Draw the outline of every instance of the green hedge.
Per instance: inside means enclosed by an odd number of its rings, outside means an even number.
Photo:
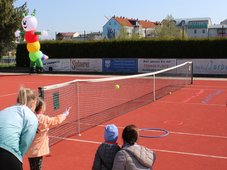
[[[217,39],[215,40],[137,40],[105,41],[87,41],[83,42],[65,41],[45,41],[41,42],[41,51],[47,55],[51,58],[192,58],[227,58],[227,50],[225,50],[227,46],[227,39]],[[21,67],[28,66],[29,64],[28,52],[26,48],[26,44],[25,43],[21,44],[18,44],[16,56],[17,66]]]

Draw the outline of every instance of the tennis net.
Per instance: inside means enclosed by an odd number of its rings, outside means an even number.
[[[106,78],[75,80],[68,82],[43,87],[39,87],[39,93],[46,103],[47,109],[47,114],[50,116],[55,116],[62,113],[67,107],[72,106],[70,113],[65,122],[58,126],[50,128],[50,135],[64,138],[74,134],[79,134],[84,131],[105,122],[123,114],[136,109],[142,106],[150,103],[160,98],[181,88],[193,83],[193,77],[192,62],[185,62],[185,63],[159,71],[134,75],[110,77]],[[52,145],[59,141],[62,138],[50,138],[50,145]]]

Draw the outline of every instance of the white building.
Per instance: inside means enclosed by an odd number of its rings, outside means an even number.
[[[206,38],[208,37],[209,27],[212,25],[211,18],[207,18],[209,17],[205,18],[188,18],[174,19],[176,23],[176,26],[182,28],[189,38]]]
[[[223,38],[225,37],[226,39],[227,35],[227,25],[223,25],[219,24],[217,25],[211,25],[209,28],[208,37],[210,38],[214,37],[212,38]]]
[[[117,38],[120,34],[121,30],[124,29],[124,32],[130,37],[133,33],[137,34],[141,37],[152,37],[153,35],[154,28],[157,26],[157,23],[146,20],[130,19],[123,17],[117,17],[113,16],[103,27],[103,33],[102,35],[104,39],[108,39]]]
[[[219,24],[223,25],[227,25],[227,19],[226,19]]]
[[[56,34],[56,40],[72,40],[74,38],[79,36],[79,33],[77,32],[60,32]]]

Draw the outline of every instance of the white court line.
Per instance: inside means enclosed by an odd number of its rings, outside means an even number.
[[[211,78],[206,77],[202,78],[204,77],[193,77],[194,80],[198,80],[211,81],[220,81],[218,80],[223,81],[227,81],[227,78],[215,78],[209,77]]]
[[[0,98],[3,97],[11,96],[16,95],[19,93],[17,92],[13,93],[12,93],[1,95],[0,94]],[[36,91],[36,89],[31,89],[34,91]],[[22,87],[23,87],[23,86],[22,85]],[[19,92],[19,89],[18,90]]]
[[[194,156],[205,157],[210,158],[223,159],[227,159],[227,157],[223,156],[210,155],[202,154],[195,153],[185,152],[174,151],[168,150],[153,149],[151,150],[153,150],[161,152],[170,153],[178,154],[187,155]]]
[[[3,97],[14,95],[19,94],[17,93],[9,93],[11,94],[0,95],[0,98]]]
[[[212,106],[219,106],[226,107],[226,104],[210,104],[196,103],[185,102],[181,102],[167,101],[159,101],[161,100],[157,101],[158,102],[170,104],[188,104],[197,105]]]
[[[196,90],[200,89],[209,90],[219,89],[226,90],[227,88],[226,86],[209,86],[203,85],[205,86],[199,85],[193,85],[185,87],[184,86],[181,90],[181,91],[184,90]]]
[[[179,132],[170,132],[170,134],[176,134],[183,135],[196,136],[205,137],[218,138],[227,139],[227,136],[212,135],[200,134],[189,133]]]
[[[198,136],[203,137],[218,138],[227,139],[227,136],[212,135],[202,134],[187,133],[183,132],[179,132],[169,131],[170,134],[187,135],[190,136]],[[119,129],[124,129],[124,127],[122,127],[118,126]],[[98,125],[97,126],[103,127],[106,125]],[[146,131],[145,129],[144,131]],[[149,131],[148,129],[147,131]]]
[[[175,154],[188,155],[192,156],[205,157],[210,158],[223,159],[227,159],[227,157],[223,156],[210,155],[202,154],[195,153],[185,152],[173,151],[169,150],[155,149],[152,148],[152,150],[159,152],[171,153]],[[86,143],[95,144],[101,144],[102,142],[95,141],[85,140],[75,139],[69,138],[65,138],[53,136],[49,136],[49,137],[54,138],[66,140],[71,141]]]
[[[227,139],[227,136],[214,135],[202,134],[189,133],[183,132],[179,132],[169,131],[170,134],[184,135],[193,136],[205,137],[216,138]],[[101,124],[99,125],[95,125],[93,126],[100,127],[104,127],[107,125],[103,125]],[[93,124],[84,123],[80,123],[83,124],[87,125],[91,125]],[[124,129],[124,127],[118,126],[119,129]],[[149,130],[142,130],[145,131],[151,131]]]

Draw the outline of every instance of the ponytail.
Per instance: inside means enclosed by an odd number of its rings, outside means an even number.
[[[17,103],[21,105],[26,105],[27,107],[32,100],[36,100],[36,96],[35,94],[31,89],[27,88],[20,88],[19,93],[17,99]]]

